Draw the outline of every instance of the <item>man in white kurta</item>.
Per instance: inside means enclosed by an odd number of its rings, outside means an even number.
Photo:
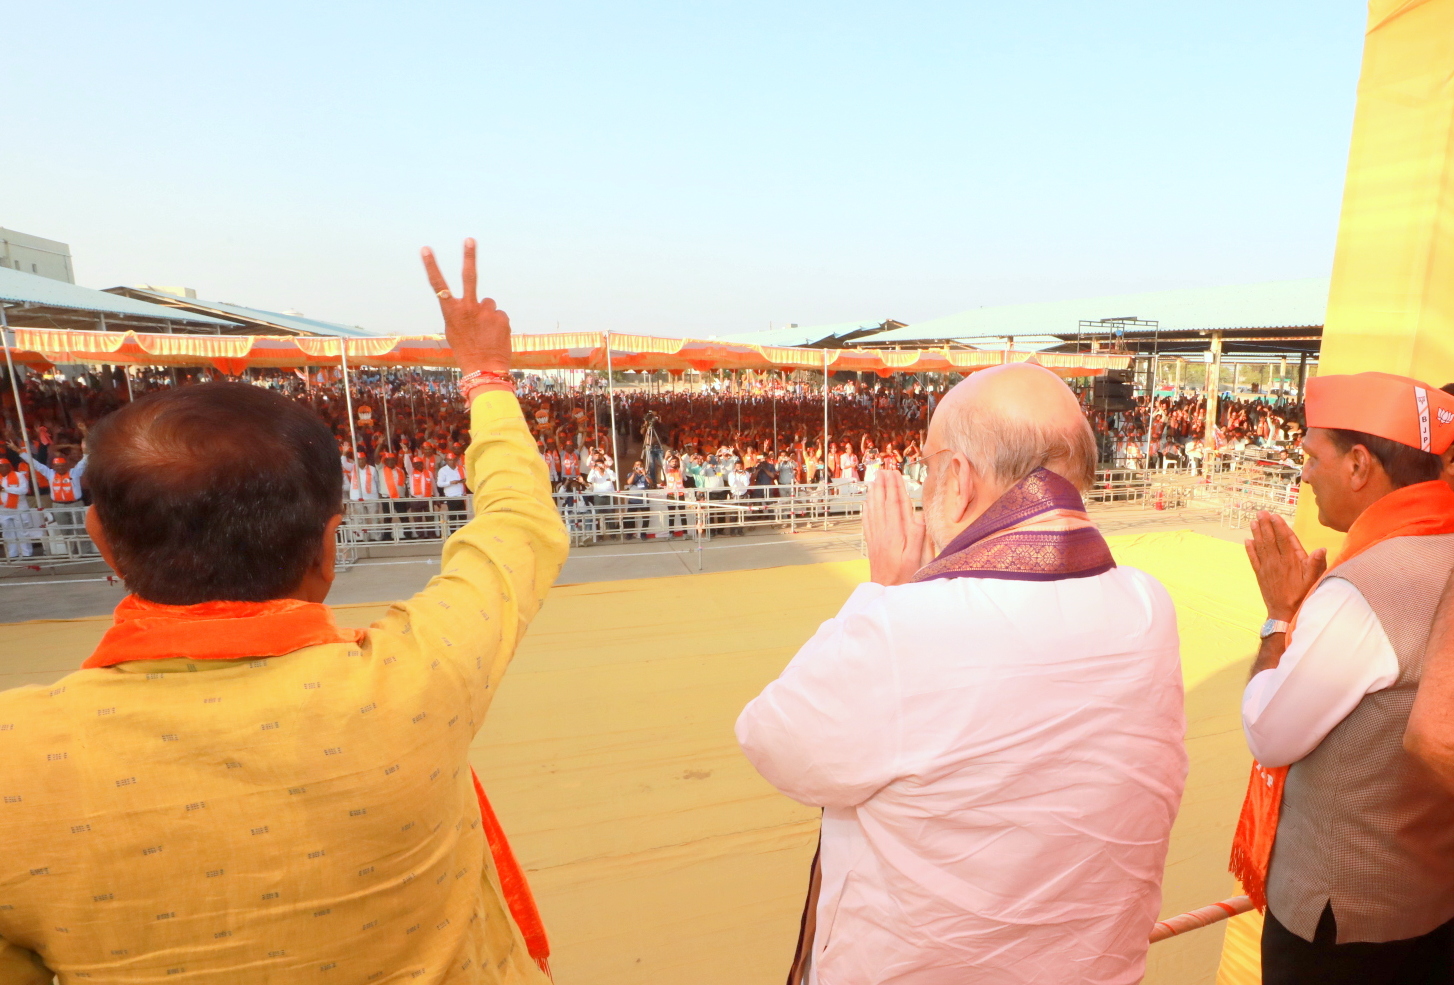
[[[960,576],[913,582],[882,559],[882,523],[866,522],[875,583],[859,585],[837,616],[822,625],[776,680],[742,712],[736,731],[745,753],[766,779],[799,802],[822,807],[821,880],[809,976],[820,985],[890,985],[1134,983],[1141,979],[1150,932],[1157,918],[1167,842],[1186,774],[1182,683],[1174,608],[1163,586],[1144,572],[1124,567],[1052,580]],[[995,476],[984,429],[1023,416],[1051,436],[1066,429],[1086,457],[1080,462],[1021,456],[1081,483],[1094,467],[1094,442],[1070,392],[1053,375],[1031,366],[977,373],[940,402],[924,449],[932,470],[924,492],[929,541],[942,549],[1022,476]],[[897,473],[882,473],[873,490],[883,513],[881,485],[901,496]],[[975,426],[955,429],[952,417],[969,414]]]

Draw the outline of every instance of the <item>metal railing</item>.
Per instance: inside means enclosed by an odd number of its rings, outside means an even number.
[[[100,555],[85,530],[85,504],[48,504],[41,509],[23,508],[12,510],[0,510],[0,539],[3,543],[4,564],[8,566],[63,566],[69,564],[92,563],[100,561]]]
[[[728,487],[686,489],[677,492],[661,489],[607,492],[557,492],[554,498],[569,531],[572,546],[587,546],[611,541],[673,539],[709,540],[715,537],[744,535],[750,531],[771,527],[820,529],[860,518],[866,485],[861,482],[835,482],[830,484],[750,486],[737,492]],[[917,486],[911,486],[911,492],[917,496]]]
[[[729,487],[687,489],[676,493],[663,489],[604,492],[554,492],[553,499],[568,528],[571,547],[586,547],[633,540],[702,542],[772,529],[789,530],[824,529],[860,520],[867,483],[841,480],[830,483],[754,486],[736,492]],[[1256,511],[1265,509],[1289,515],[1296,509],[1297,469],[1258,461],[1253,457],[1224,454],[1209,462],[1206,475],[1187,468],[1101,469],[1085,499],[1090,511],[1178,510],[1197,503],[1219,508],[1224,522],[1243,527]],[[345,568],[367,554],[390,553],[399,545],[442,541],[475,515],[472,496],[347,501],[338,534],[337,564]],[[0,561],[0,570],[17,567],[52,568],[100,562],[99,553],[84,530],[84,508],[79,505],[17,510],[0,516],[7,549],[21,555]],[[909,480],[911,498],[919,499],[920,484]]]
[[[1300,490],[1300,468],[1275,462],[1244,453],[1224,453],[1218,456],[1208,478],[1211,498],[1220,503],[1222,522],[1235,529],[1248,526],[1258,512],[1267,511],[1291,518],[1295,514]]]

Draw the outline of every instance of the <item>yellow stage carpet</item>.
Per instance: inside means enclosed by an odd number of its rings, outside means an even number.
[[[557,587],[530,631],[471,755],[530,878],[551,935],[557,983],[566,985],[777,985],[783,977],[798,927],[818,813],[777,795],[740,756],[731,731],[735,716],[867,574],[865,561]],[[1143,568],[1164,581],[1178,605],[1187,691],[1191,774],[1168,858],[1164,916],[1234,895],[1225,861],[1250,762],[1240,731],[1238,701],[1264,610],[1240,545],[1190,533],[1173,532],[1109,538],[1119,563]],[[1223,924],[1153,946],[1146,982],[1161,985],[1247,985],[1258,981],[1255,919],[1238,918],[1222,958]],[[0,624],[0,652],[7,655],[0,685],[58,676],[87,656],[108,619]],[[364,626],[382,611],[382,605],[339,607],[340,623]]]

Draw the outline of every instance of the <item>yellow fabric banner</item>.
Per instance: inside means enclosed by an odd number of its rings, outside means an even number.
[[[1371,0],[1369,17],[1319,370],[1324,375],[1375,370],[1416,377],[1436,387],[1454,380],[1454,280],[1448,273],[1454,263],[1454,88],[1447,83],[1454,72],[1454,0]],[[1312,495],[1300,501],[1296,527],[1306,546],[1337,548],[1343,536],[1318,524]]]

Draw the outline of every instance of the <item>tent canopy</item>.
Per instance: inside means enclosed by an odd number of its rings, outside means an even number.
[[[603,333],[559,333],[513,336],[512,368],[606,370],[608,361],[613,370],[705,371],[715,369],[850,371],[879,373],[968,372],[1010,362],[1037,362],[1065,377],[1094,376],[1130,366],[1130,356],[1098,354],[1058,354],[1008,350],[910,349],[816,349]],[[452,351],[444,336],[400,336],[357,338],[171,335],[16,328],[14,332],[13,358],[29,365],[73,363],[210,367],[235,376],[248,368],[285,368],[338,363],[345,357],[349,366],[455,367]]]

